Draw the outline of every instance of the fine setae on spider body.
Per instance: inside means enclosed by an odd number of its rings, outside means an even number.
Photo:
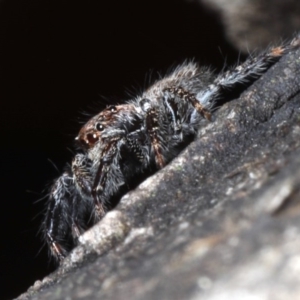
[[[201,123],[206,120],[210,120],[212,109],[218,105],[218,101],[224,94],[233,93],[239,85],[257,78],[285,53],[299,47],[299,38],[295,38],[291,43],[270,49],[254,58],[250,58],[237,67],[222,73],[215,75],[208,69],[191,62],[180,65],[173,72],[157,81],[139,96],[122,105],[111,105],[89,120],[81,129],[76,139],[82,150],[80,153],[76,154],[71,164],[52,186],[47,209],[43,225],[43,230],[46,241],[54,257],[61,261],[76,244],[79,236],[88,228],[104,217],[105,213],[112,207],[112,199],[121,195],[132,186],[136,178],[162,168],[175,157],[194,138]]]

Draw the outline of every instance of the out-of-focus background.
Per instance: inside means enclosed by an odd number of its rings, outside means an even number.
[[[62,171],[65,164],[71,161],[74,149],[73,141],[81,125],[109,103],[122,102],[130,98],[128,92],[135,93],[148,86],[150,77],[157,78],[157,71],[164,73],[171,67],[188,59],[193,59],[218,71],[226,64],[231,65],[243,57],[247,51],[266,47],[272,41],[291,36],[300,25],[299,5],[294,1],[269,5],[266,1],[185,1],[181,0],[125,1],[104,2],[93,1],[0,0],[0,98],[1,146],[0,151],[1,167],[0,268],[1,278],[0,299],[10,299],[25,291],[28,287],[54,270],[38,231],[41,224],[49,185]]]

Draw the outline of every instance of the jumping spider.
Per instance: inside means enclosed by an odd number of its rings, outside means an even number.
[[[76,244],[81,233],[101,219],[111,207],[112,199],[130,188],[135,179],[150,170],[154,171],[162,168],[174,158],[195,137],[201,121],[210,119],[211,113],[224,93],[234,91],[238,85],[257,78],[284,54],[300,46],[300,40],[298,36],[289,44],[273,48],[253,58],[251,57],[242,64],[232,69],[215,76],[208,68],[203,68],[192,62],[181,64],[172,73],[157,81],[139,96],[122,105],[111,105],[89,120],[81,129],[76,139],[82,149],[81,153],[76,154],[71,164],[53,185],[50,193],[48,206],[43,225],[43,230],[46,241],[54,257],[61,261]]]

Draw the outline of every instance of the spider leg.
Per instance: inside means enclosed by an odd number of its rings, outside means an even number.
[[[203,105],[207,107],[212,107],[217,99],[221,95],[223,91],[233,88],[236,84],[245,83],[252,79],[258,78],[266,70],[273,64],[277,61],[285,54],[297,48],[299,48],[300,44],[300,40],[299,36],[294,39],[288,44],[272,48],[256,56],[252,57],[251,56],[242,64],[237,66],[233,69],[222,73],[216,77],[212,84],[211,84],[205,89],[199,92],[196,96],[197,100]]]
[[[176,96],[183,100],[184,101],[190,103],[195,109],[198,113],[202,115],[205,119],[210,120],[211,120],[211,115],[207,108],[199,102],[194,94],[180,87],[173,86],[164,90],[165,94],[164,101],[171,113],[175,129],[179,126],[177,120],[176,122],[176,117],[178,114],[179,104],[175,102],[175,98]]]
[[[81,197],[74,197],[72,215],[72,228],[73,236],[77,239],[84,231],[86,223],[89,223],[90,216],[89,215],[86,221],[84,217],[89,214],[91,210],[90,208],[91,206],[90,199],[92,182],[90,169],[91,167],[91,163],[86,155],[82,154],[77,154],[74,158],[72,162],[72,167],[73,177],[74,183]]]
[[[111,139],[102,144],[105,145],[101,155],[100,160],[99,166],[96,172],[91,192],[94,201],[95,209],[95,214],[98,219],[102,219],[106,212],[106,209],[104,205],[105,201],[105,195],[104,195],[107,184],[109,171],[110,171],[112,161],[115,157],[116,153],[116,144],[121,139],[117,138]],[[102,193],[102,199],[100,196]]]
[[[159,168],[163,168],[166,164],[162,151],[162,141],[159,135],[160,128],[159,127],[159,119],[158,121],[159,114],[156,107],[151,107],[150,102],[151,102],[149,99],[145,98],[139,102],[143,110],[146,114],[145,126],[150,138],[152,147],[154,151],[156,163]]]
[[[73,244],[74,241],[71,235],[69,234],[70,230],[70,213],[75,192],[73,183],[72,178],[69,172],[65,172],[55,183],[52,188],[49,199],[49,204],[48,208],[43,225],[47,243],[49,244],[49,248],[52,253],[57,259],[61,261],[66,255],[74,245]]]
[[[121,146],[121,151],[122,155],[120,156],[125,159],[123,160],[129,161],[132,163],[141,163],[146,168],[149,164],[149,159],[148,155],[143,147],[144,144],[146,139],[144,130],[142,129],[138,129],[134,131],[127,134],[124,138],[124,142]]]

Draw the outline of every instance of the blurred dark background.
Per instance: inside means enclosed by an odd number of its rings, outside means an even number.
[[[54,270],[54,266],[49,260],[47,251],[38,232],[42,219],[46,199],[42,199],[47,193],[47,187],[60,173],[66,163],[72,161],[73,141],[82,123],[105,106],[111,100],[121,102],[128,99],[126,90],[140,89],[147,86],[146,74],[151,70],[154,78],[158,71],[165,72],[171,66],[182,62],[187,58],[193,58],[201,63],[211,65],[217,70],[222,69],[225,59],[229,65],[237,60],[239,55],[224,39],[222,29],[216,17],[196,3],[181,0],[123,1],[67,1],[33,0],[1,0],[0,5],[0,94],[1,146],[0,150],[1,168],[1,214],[0,221],[1,239],[0,266],[1,278],[0,299],[8,299],[18,296],[37,280],[42,278]]]

